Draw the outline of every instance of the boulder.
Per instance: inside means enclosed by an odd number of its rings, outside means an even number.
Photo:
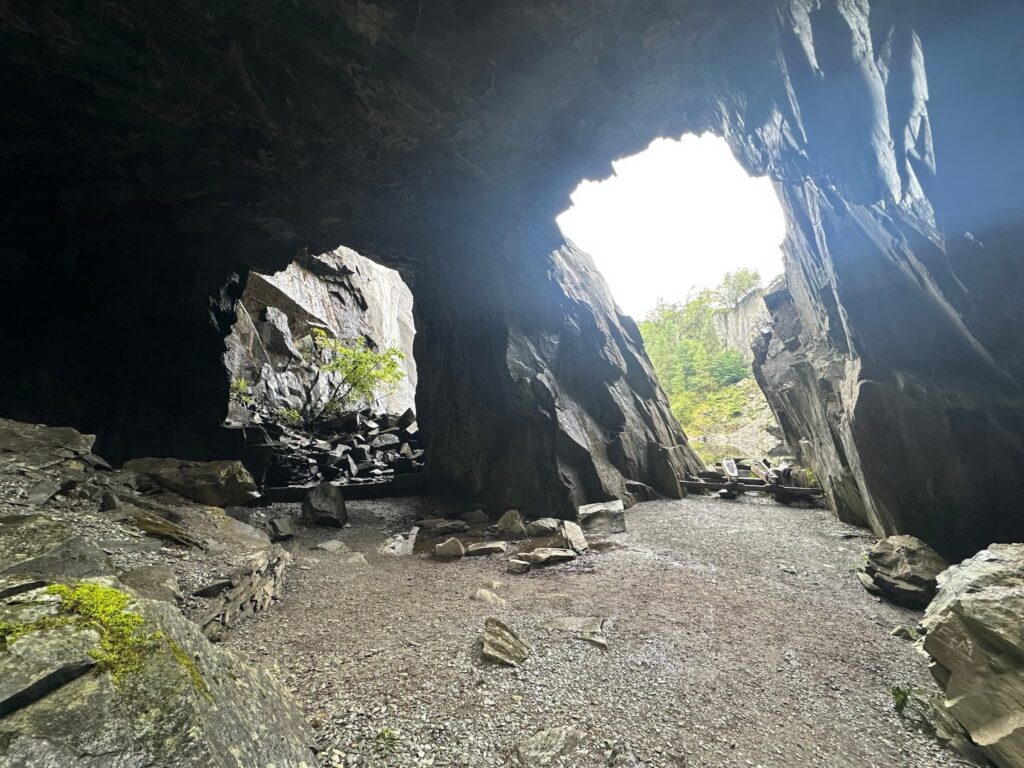
[[[219,507],[243,505],[258,498],[257,486],[252,476],[239,461],[216,461],[208,462],[186,461],[170,458],[141,458],[125,462],[124,469],[144,475],[163,488],[202,504]]]
[[[459,515],[460,519],[468,523],[485,523],[489,522],[489,518],[485,511],[481,509],[476,509]]]
[[[294,537],[295,533],[294,521],[292,517],[287,515],[273,518],[267,522],[267,527],[271,541],[277,542],[290,539]]]
[[[624,504],[620,499],[614,501],[589,504],[579,507],[577,518],[578,523],[586,532],[607,534],[614,533],[622,533],[626,531]]]
[[[577,558],[577,553],[570,549],[542,547],[529,552],[522,553],[518,556],[520,560],[526,561],[532,565],[540,566],[573,560]]]
[[[924,609],[935,594],[937,576],[948,567],[948,563],[923,541],[912,536],[898,535],[881,540],[869,553],[867,563],[859,576],[869,591],[880,593],[893,601],[911,608]]]
[[[472,600],[494,606],[502,606],[506,605],[506,601],[504,599],[488,589],[480,588],[471,596]]]
[[[516,744],[513,752],[516,762],[525,768],[543,768],[554,765],[561,764],[560,758],[569,754],[575,750],[585,737],[584,733],[568,726],[563,726],[540,731]]]
[[[493,617],[488,617],[485,621],[484,630],[481,637],[481,653],[483,658],[492,662],[508,666],[517,667],[525,661],[530,651],[529,647],[502,621]]]
[[[20,629],[16,640],[0,644],[0,716],[4,716],[0,765],[81,768],[96,766],[208,766],[212,768],[245,768],[272,765],[314,768],[313,736],[291,694],[258,665],[249,664],[231,652],[210,645],[198,627],[167,602],[135,598],[107,581],[49,585],[0,603],[3,620]]]
[[[504,538],[511,540],[525,539],[528,535],[527,529],[519,512],[514,509],[510,509],[500,517],[495,526],[498,533]]]
[[[434,546],[434,557],[438,559],[449,560],[458,559],[464,556],[466,552],[461,541],[454,537]]]
[[[557,535],[561,521],[548,517],[535,520],[527,524],[527,532],[530,537],[540,537]]]
[[[522,559],[515,558],[508,561],[506,569],[508,573],[519,574],[523,574],[529,572],[531,569],[531,563]]]
[[[143,566],[134,569],[120,576],[119,580],[134,593],[141,597],[168,602],[174,605],[183,599],[177,577],[173,570],[165,566]]]
[[[1019,768],[1024,765],[1024,620],[1024,544],[993,544],[987,549],[939,574],[937,595],[927,609],[921,624],[924,631],[923,650],[931,659],[931,672],[945,694],[936,705],[961,726],[989,760],[1002,768]]]
[[[318,525],[336,527],[343,527],[347,522],[347,510],[341,489],[337,486],[329,483],[322,483],[309,491],[302,503],[302,516],[305,521]]]
[[[506,542],[501,541],[497,542],[484,542],[472,544],[467,547],[465,554],[468,556],[485,556],[499,554],[503,554],[507,552],[508,546]]]
[[[568,547],[577,553],[581,554],[589,549],[589,545],[581,528],[578,524],[569,521],[565,521],[562,526],[563,537]]]

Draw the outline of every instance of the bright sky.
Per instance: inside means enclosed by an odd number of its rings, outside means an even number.
[[[583,181],[571,197],[573,205],[556,219],[564,235],[593,257],[623,312],[641,320],[660,297],[668,301],[684,301],[693,289],[718,286],[725,273],[742,268],[758,269],[765,283],[782,272],[780,247],[785,231],[784,217],[771,182],[766,178],[750,178],[736,160],[723,139],[709,134],[683,136],[681,140],[656,139],[645,152],[613,162],[614,175],[604,181]]]

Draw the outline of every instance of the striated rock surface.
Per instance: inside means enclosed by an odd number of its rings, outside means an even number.
[[[1024,544],[993,544],[987,549],[942,573],[938,579],[938,593],[927,610],[921,626],[926,630],[922,648],[932,659],[931,671],[945,694],[935,705],[960,725],[989,760],[1001,768],[1018,768],[1024,764],[1024,621]]]
[[[201,504],[220,507],[247,504],[259,497],[254,479],[239,461],[195,462],[169,458],[142,458],[127,461],[123,469],[145,475],[162,487]]]
[[[858,574],[868,590],[880,592],[895,602],[917,609],[924,609],[934,597],[937,583],[936,579],[949,565],[942,557],[921,540],[911,536],[897,535],[882,540],[868,553],[866,567]]]
[[[316,328],[324,328],[331,336],[351,343],[362,336],[372,348],[396,348],[405,355],[400,367],[405,375],[393,391],[381,398],[375,409],[398,414],[414,407],[417,376],[413,353],[414,327],[412,294],[397,272],[377,264],[348,248],[341,247],[317,256],[302,254],[291,265],[272,275],[251,272],[236,308],[237,320],[228,339],[225,361],[233,380],[245,379],[251,384],[252,396],[271,411],[277,408],[299,408],[302,404],[296,394],[311,377],[310,369],[302,359],[301,342]],[[235,408],[231,414],[244,418],[244,410]]]
[[[116,461],[142,455],[217,458],[228,383],[221,356],[248,271],[274,274],[302,251],[323,254],[343,242],[403,273],[415,294],[418,411],[441,480],[530,515],[570,516],[580,502],[628,495],[628,480],[672,490],[648,446],[684,444],[653,380],[632,322],[620,316],[586,258],[564,243],[552,222],[581,178],[606,176],[610,160],[643,148],[656,136],[715,130],[726,137],[748,170],[774,178],[790,222],[785,261],[794,332],[776,326],[797,375],[782,361],[763,376],[794,431],[815,453],[814,468],[843,519],[867,521],[881,537],[901,532],[921,537],[946,557],[969,555],[991,542],[1024,539],[1014,474],[995,467],[1024,465],[1024,351],[1021,250],[1024,105],[1017,94],[1024,8],[1019,2],[939,3],[932,0],[701,0],[680,4],[631,2],[442,4],[311,0],[296,14],[265,0],[234,7],[91,4],[10,0],[0,35],[0,160],[10,178],[33,180],[0,191],[0,271],[6,291],[2,312],[0,403],[9,416],[78,426],[99,434],[101,453]],[[48,298],[45,318],[37,310],[40,285]]]

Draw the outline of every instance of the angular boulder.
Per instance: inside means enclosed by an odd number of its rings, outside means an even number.
[[[520,513],[514,509],[508,510],[500,517],[495,526],[499,534],[504,538],[512,540],[525,539],[529,535]]]
[[[453,537],[446,540],[445,542],[435,545],[434,550],[434,557],[443,560],[452,560],[462,558],[466,553],[464,546],[458,539]]]
[[[140,458],[125,462],[124,469],[144,475],[163,488],[202,504],[219,507],[244,505],[258,496],[255,480],[240,461],[213,461],[209,462],[187,461],[171,458]]]
[[[621,533],[626,532],[626,527],[623,502],[619,500],[589,504],[579,507],[577,518],[578,524],[586,531],[590,533]]]
[[[502,621],[493,617],[488,617],[485,621],[484,630],[480,640],[481,644],[481,653],[484,659],[507,666],[518,667],[526,660],[530,651],[529,647]]]
[[[529,552],[521,553],[518,558],[533,565],[540,566],[573,560],[577,558],[577,553],[570,549],[560,548],[541,547]]]
[[[548,517],[535,520],[527,524],[527,532],[530,537],[535,537],[552,536],[557,534],[561,523],[558,519]]]
[[[333,527],[344,527],[347,522],[347,511],[341,488],[329,483],[323,483],[309,490],[302,504],[302,518],[311,524]]]
[[[562,533],[565,541],[569,548],[579,554],[589,550],[589,546],[581,527],[577,524],[569,521],[565,521],[562,526]]]
[[[482,542],[469,545],[464,553],[468,556],[484,556],[507,553],[508,543],[501,541],[496,542]]]
[[[212,768],[246,768],[271,765],[311,768],[317,764],[310,747],[314,738],[291,694],[260,668],[223,649],[212,646],[198,628],[169,603],[133,598],[111,581],[43,586],[0,603],[4,626],[18,628],[0,643],[0,706],[4,735],[0,743],[0,765],[78,768],[97,766],[208,766]]]
[[[1019,768],[1024,765],[1024,602],[1024,544],[995,544],[945,571],[938,577],[938,590],[921,623],[924,630],[923,650],[931,659],[931,672],[944,693],[936,706],[960,725],[990,761],[1001,768]]]
[[[521,574],[528,573],[531,569],[531,563],[525,560],[515,558],[508,561],[506,569],[508,573],[517,574]]]
[[[906,535],[897,535],[882,540],[869,552],[867,563],[859,576],[869,591],[876,591],[894,602],[916,609],[924,609],[935,594],[937,577],[948,567],[948,563],[926,543],[915,537]]]

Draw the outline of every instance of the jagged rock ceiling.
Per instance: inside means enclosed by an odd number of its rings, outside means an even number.
[[[584,259],[562,245],[553,221],[579,179],[606,175],[609,161],[660,136],[712,128],[724,134],[749,169],[772,174],[791,216],[786,268],[801,327],[794,343],[814,352],[806,400],[823,406],[808,438],[837,446],[836,481],[857,487],[865,520],[886,533],[904,528],[949,552],[1024,533],[1008,474],[986,467],[1023,460],[1020,372],[1024,343],[1006,328],[1020,328],[1020,171],[1020,4],[999,0],[956,7],[938,0],[741,0],[553,2],[186,2],[175,5],[10,1],[2,8],[0,148],[8,183],[0,193],[0,260],[5,290],[0,400],[8,414],[98,429],[107,454],[216,452],[208,427],[224,415],[219,356],[241,273],[282,267],[301,247],[320,252],[343,243],[402,271],[416,293],[423,421],[451,461],[438,469],[469,487],[537,508],[621,491],[623,477],[653,482],[658,473],[646,444],[682,441],[636,347],[635,329],[617,314]]]

